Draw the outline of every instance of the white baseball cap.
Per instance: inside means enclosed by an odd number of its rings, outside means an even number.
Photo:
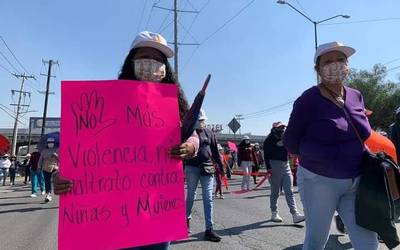
[[[250,139],[249,136],[245,135],[245,137],[244,135],[242,140],[249,140]]]
[[[318,57],[332,51],[337,51],[341,52],[346,55],[347,58],[354,54],[356,51],[354,48],[347,46],[339,42],[335,41],[333,42],[331,42],[319,45],[317,48],[314,58],[314,63],[316,63],[318,58]]]
[[[205,109],[200,109],[199,116],[198,120],[207,120],[208,119],[204,110]]]
[[[174,51],[169,47],[165,38],[159,34],[148,31],[141,31],[136,37],[132,43],[130,50],[131,49],[143,47],[150,47],[158,50],[164,54],[167,58],[170,58],[174,56]]]

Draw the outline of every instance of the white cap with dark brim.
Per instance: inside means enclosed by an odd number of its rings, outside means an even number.
[[[138,34],[132,43],[130,50],[131,49],[143,47],[148,47],[156,49],[163,53],[167,58],[170,58],[174,56],[174,52],[168,45],[166,39],[162,36],[160,34],[147,31],[143,31]]]
[[[341,52],[346,55],[347,58],[354,54],[357,51],[353,48],[348,46],[346,46],[339,42],[335,41],[333,42],[327,43],[319,45],[317,48],[314,58],[314,63],[316,63],[318,58],[318,57],[332,51],[337,51]]]

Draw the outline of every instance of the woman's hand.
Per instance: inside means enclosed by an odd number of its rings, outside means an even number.
[[[56,195],[58,195],[66,193],[71,191],[73,186],[73,182],[69,179],[66,178],[59,175],[59,173],[56,173],[53,178],[54,186],[54,191]]]
[[[195,151],[195,146],[192,144],[194,143],[186,142],[179,145],[174,146],[170,149],[169,154],[169,155],[171,158],[182,159],[188,159],[192,157],[194,155]]]

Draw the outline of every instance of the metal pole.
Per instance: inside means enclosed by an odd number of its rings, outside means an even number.
[[[32,120],[30,116],[29,123],[29,129],[28,140],[28,144],[27,153],[30,153],[31,137],[31,136]]]
[[[315,42],[315,50],[317,51],[318,44],[317,37],[317,23],[316,22],[312,22],[314,23],[314,28]]]
[[[174,68],[176,76],[176,79],[179,83],[179,78],[178,59],[178,0],[174,0],[174,47],[175,53],[174,64]]]
[[[19,95],[17,106],[17,108],[15,120],[13,130],[12,149],[11,153],[12,155],[16,155],[16,148],[18,132],[18,122],[20,111],[20,107],[23,90],[25,78],[26,78],[25,74],[24,74],[21,76],[22,80]]]
[[[314,25],[314,31],[315,47],[315,51],[317,51],[318,45],[317,30],[317,25],[318,23],[314,21],[313,23]],[[318,72],[316,72],[317,82],[317,84],[319,84],[320,78]]]
[[[45,132],[45,128],[47,112],[48,98],[50,85],[51,71],[52,66],[53,62],[54,61],[50,59],[49,62],[48,72],[47,81],[46,90],[45,99],[43,115],[42,121],[41,136],[41,137],[43,136]]]

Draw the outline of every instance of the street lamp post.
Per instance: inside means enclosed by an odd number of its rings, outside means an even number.
[[[315,49],[316,51],[318,46],[317,29],[317,25],[324,22],[340,17],[345,18],[350,18],[350,16],[348,15],[344,15],[342,14],[333,16],[319,21],[315,21],[300,11],[289,3],[283,0],[278,0],[277,3],[280,4],[285,4],[287,5],[304,17],[314,25],[314,33],[315,45]]]

